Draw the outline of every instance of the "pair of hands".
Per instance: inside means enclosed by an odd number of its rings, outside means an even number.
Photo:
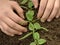
[[[23,12],[24,12],[22,8],[19,6],[17,2],[13,1],[5,1],[7,2],[2,3],[4,2],[0,3],[1,8],[0,6],[0,25],[1,31],[8,35],[12,36],[16,35],[14,34],[20,35],[24,32],[27,32],[27,29],[25,27],[21,26],[22,25],[27,25],[28,22],[24,20],[24,16]],[[39,19],[41,18],[41,22],[45,22],[47,19],[47,21],[51,21],[54,17],[58,18],[60,15],[59,1],[60,0],[41,0],[39,10],[37,16],[38,20]],[[38,0],[32,0],[33,3],[36,9],[38,6]],[[18,14],[17,16],[16,12],[15,14],[13,10],[16,10]],[[1,6],[1,4],[2,4],[2,5]],[[18,17],[18,15],[19,15],[19,16]],[[19,24],[20,24],[20,25],[19,25]]]

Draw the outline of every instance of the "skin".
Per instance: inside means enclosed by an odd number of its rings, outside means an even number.
[[[48,22],[52,21],[55,17],[58,18],[60,17],[60,0],[40,0],[39,8],[37,16],[37,18],[41,20],[41,22],[43,22],[48,21]],[[38,8],[38,0],[32,0],[33,4],[34,4],[35,8]]]
[[[22,25],[27,25],[27,21],[24,20],[24,16],[23,12],[24,12],[22,8],[19,6],[17,2],[9,0],[0,0],[0,25],[1,31],[10,36],[14,36],[15,34],[20,35],[24,32],[27,32],[27,29],[25,27],[21,26]],[[54,17],[59,18],[60,16],[60,3],[59,5],[60,1],[60,0],[41,0],[40,5],[39,3],[39,8],[37,16],[37,18],[41,20],[41,22],[45,22],[47,20],[49,23]],[[36,9],[38,6],[38,0],[32,0],[33,3]],[[14,10],[19,14],[17,14],[12,10]],[[47,14],[47,12],[48,12],[48,13]],[[20,24],[20,25],[19,25],[19,24]]]
[[[14,36],[15,34],[20,35],[24,32],[27,32],[27,29],[25,27],[21,26],[21,25],[25,25],[23,26],[27,25],[27,21],[24,20],[23,9],[19,6],[17,2],[8,0],[0,0],[0,25],[1,31],[10,36]],[[12,10],[14,10],[19,14],[17,14]],[[20,24],[20,25],[19,25],[19,24]]]

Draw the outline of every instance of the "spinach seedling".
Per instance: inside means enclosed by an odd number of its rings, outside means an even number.
[[[35,13],[33,9],[32,11],[33,3],[32,4],[31,0],[29,0],[30,1],[27,0],[26,1],[24,0],[22,1],[22,5],[23,4],[27,3],[27,2],[28,1],[28,6],[29,9],[28,10],[25,14],[26,14],[26,18],[29,23],[28,28],[30,31],[30,32],[23,37],[18,40],[22,40],[26,38],[31,35],[33,36],[34,41],[29,44],[32,45],[42,45],[47,42],[46,41],[46,40],[41,38],[39,33],[36,31],[41,30],[49,31],[45,28],[43,27],[41,27],[41,25],[36,21],[37,22],[33,22],[34,18],[34,13]]]
[[[33,36],[34,42],[30,43],[30,45],[34,45],[32,44],[37,45],[41,45],[47,42],[46,41],[45,39],[41,39],[39,33],[35,31],[39,30],[37,29],[42,29],[39,23],[37,23],[37,22],[33,24],[30,22],[29,27],[30,32],[31,31]]]

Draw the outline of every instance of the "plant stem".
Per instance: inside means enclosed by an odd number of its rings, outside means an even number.
[[[23,37],[18,40],[22,40],[26,38],[32,34],[32,32],[29,33]]]
[[[35,31],[33,29],[33,38],[35,42],[34,35]]]
[[[37,19],[32,21],[33,23],[39,20]]]
[[[33,35],[35,33],[34,29],[33,31]]]
[[[46,31],[47,31],[49,30],[43,27],[40,28]]]

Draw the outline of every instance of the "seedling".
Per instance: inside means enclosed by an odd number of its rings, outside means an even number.
[[[41,25],[36,21],[38,20],[34,20],[37,22],[33,22],[34,18],[34,13],[35,13],[33,9],[32,11],[33,3],[32,4],[31,0],[30,1],[27,0],[26,1],[24,0],[22,2],[22,4],[26,4],[27,2],[28,1],[28,9],[29,8],[27,12],[26,11],[26,16],[27,20],[29,23],[28,30],[29,28],[30,32],[28,34],[18,40],[22,40],[26,38],[31,35],[33,36],[34,41],[29,44],[32,45],[41,45],[47,42],[46,41],[46,40],[41,38],[39,33],[36,31],[41,30],[49,31],[45,28],[43,27],[41,27]]]
[[[41,45],[47,42],[46,41],[45,39],[41,39],[39,33],[37,32],[36,31],[40,29],[44,29],[42,28],[41,28],[40,24],[36,22],[37,23],[32,24],[30,21],[29,28],[30,32],[31,31],[33,36],[34,42],[30,43],[30,45],[34,45],[32,44],[37,45]],[[47,31],[47,30],[46,29],[46,31]]]

